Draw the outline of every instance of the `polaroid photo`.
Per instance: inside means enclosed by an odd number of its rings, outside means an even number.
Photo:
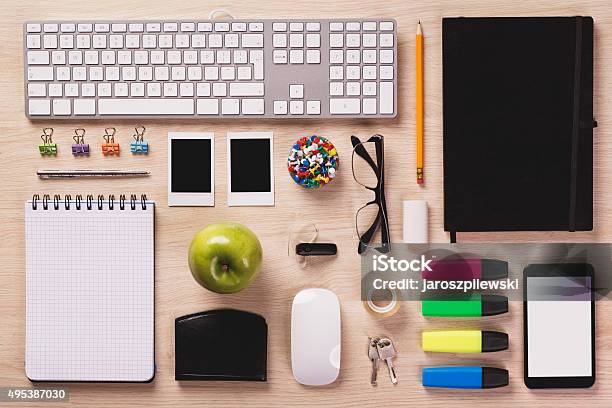
[[[274,206],[273,142],[273,132],[243,132],[241,133],[227,133],[227,169],[228,191],[228,206]]]
[[[190,133],[168,132],[168,206],[214,206],[214,133]]]

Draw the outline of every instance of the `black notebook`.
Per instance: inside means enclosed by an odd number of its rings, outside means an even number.
[[[593,114],[593,20],[589,17],[529,17],[521,18],[443,18],[444,158],[444,180],[445,230],[453,233],[465,231],[592,231],[593,208]]]

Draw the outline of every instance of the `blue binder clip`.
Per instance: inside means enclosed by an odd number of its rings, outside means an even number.
[[[148,154],[149,146],[148,142],[144,141],[144,133],[146,129],[143,125],[135,128],[136,132],[133,136],[135,141],[131,143],[130,148],[131,152],[135,154]]]
[[[75,130],[75,136],[73,136],[74,143],[72,145],[72,152],[73,156],[88,156],[90,153],[90,149],[89,144],[85,144],[84,139],[85,129],[80,128]]]

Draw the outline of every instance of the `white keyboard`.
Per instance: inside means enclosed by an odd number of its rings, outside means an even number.
[[[289,118],[394,118],[397,114],[397,43],[395,20],[275,20],[185,21],[45,21],[24,23],[25,89],[25,112],[30,119],[73,119],[175,117],[222,118],[229,117]]]

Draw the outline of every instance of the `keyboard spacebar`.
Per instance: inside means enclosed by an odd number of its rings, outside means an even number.
[[[194,103],[193,99],[182,99],[178,98],[168,99],[146,99],[124,98],[117,98],[113,99],[98,99],[98,111],[99,115],[194,115]]]

